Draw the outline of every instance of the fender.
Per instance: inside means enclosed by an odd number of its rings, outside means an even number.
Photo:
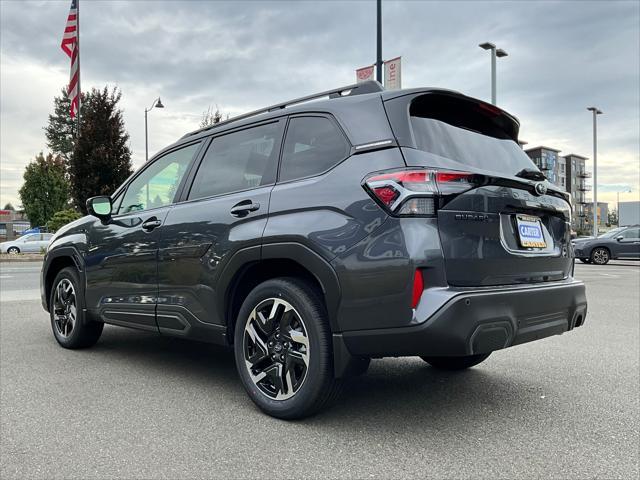
[[[225,318],[229,300],[228,292],[236,275],[246,265],[264,260],[275,260],[280,259],[294,261],[311,273],[321,286],[325,299],[332,333],[340,331],[337,321],[337,313],[340,305],[341,293],[338,278],[332,266],[318,254],[304,245],[294,242],[275,242],[246,248],[235,252],[228,262],[218,279],[217,302],[220,318]]]
[[[47,252],[43,262],[40,281],[41,300],[44,310],[49,311],[50,286],[46,284],[48,280],[53,281],[53,278],[49,279],[49,271],[52,265],[56,263],[56,259],[63,257],[71,259],[78,271],[80,277],[83,300],[86,287],[86,278],[83,257],[75,246],[71,245],[63,245],[65,246],[55,247]]]
[[[327,308],[331,329],[333,333],[341,331],[337,322],[337,314],[340,303],[341,295],[340,285],[336,274],[332,266],[321,256],[309,248],[299,243],[291,242],[263,244],[262,249],[262,259],[288,259],[297,262],[310,272],[316,279],[322,288]]]

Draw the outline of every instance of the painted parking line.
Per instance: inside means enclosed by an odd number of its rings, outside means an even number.
[[[0,275],[0,279],[6,279],[13,278],[13,276],[7,275]]]

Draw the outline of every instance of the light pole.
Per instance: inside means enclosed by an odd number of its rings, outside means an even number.
[[[497,102],[496,97],[496,57],[500,58],[509,55],[503,49],[497,48],[495,44],[488,42],[484,42],[486,43],[479,44],[479,47],[491,51],[491,72],[492,104],[496,105]]]
[[[383,79],[382,68],[383,68],[382,55],[382,0],[377,0],[377,32],[376,36],[377,40],[377,44],[376,67],[376,80],[381,84],[383,83]]]
[[[593,220],[594,226],[593,224],[594,232],[593,230],[594,237],[598,237],[598,226],[597,203],[597,115],[602,114],[602,111],[595,107],[588,107],[587,110],[592,112],[593,116],[593,166],[594,164],[593,171]]]
[[[148,112],[154,108],[165,108],[161,101],[160,97],[156,98],[151,105],[152,106],[145,110],[145,161],[148,161],[148,119],[147,121]]]

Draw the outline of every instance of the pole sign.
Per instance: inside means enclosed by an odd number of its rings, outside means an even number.
[[[401,57],[396,57],[396,58],[388,60],[384,62],[384,73],[385,71],[384,85],[385,89],[389,90],[400,89],[401,87]]]
[[[357,83],[366,82],[364,81],[374,80],[374,65],[364,67],[356,70]]]

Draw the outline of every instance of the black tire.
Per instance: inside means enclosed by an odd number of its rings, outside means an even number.
[[[598,247],[593,249],[590,258],[591,262],[597,265],[606,265],[611,258],[610,253],[608,249],[604,247]]]
[[[432,357],[422,356],[421,358],[435,368],[443,370],[453,371],[466,369],[477,365],[487,359],[490,355],[490,353],[485,354],[480,354],[464,356],[454,356],[450,357],[444,356]]]
[[[579,258],[580,261],[585,264],[590,264],[591,262],[591,260],[586,258]]]
[[[239,312],[235,327],[234,350],[237,369],[244,387],[252,401],[264,412],[274,417],[291,420],[309,416],[326,407],[336,399],[341,389],[341,382],[334,378],[332,344],[332,336],[325,307],[321,297],[314,287],[297,278],[283,277],[266,281],[254,288],[246,298]],[[287,349],[279,356],[277,348],[282,341],[281,347]],[[247,358],[260,358],[252,365]],[[271,312],[267,321],[263,312]],[[301,354],[306,358],[306,362],[300,362]],[[255,340],[255,335],[260,335],[260,342]]]
[[[17,247],[13,246],[9,248],[8,247],[7,252],[9,254],[18,254],[20,253],[20,249]]]
[[[52,285],[49,305],[51,326],[55,338],[62,347],[70,349],[86,348],[94,345],[99,339],[103,330],[104,324],[100,322],[89,321],[84,312],[84,296],[79,276],[75,268],[68,267],[61,270],[56,276]],[[75,309],[75,316],[73,314],[72,302]]]

